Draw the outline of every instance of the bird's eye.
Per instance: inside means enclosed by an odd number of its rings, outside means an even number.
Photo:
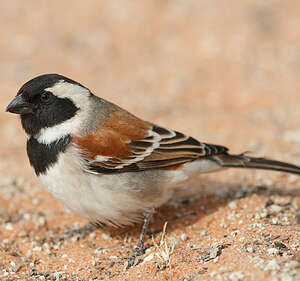
[[[49,102],[49,101],[51,97],[51,93],[47,92],[43,92],[40,97],[41,102],[45,103]]]

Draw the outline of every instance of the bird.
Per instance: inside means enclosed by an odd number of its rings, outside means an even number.
[[[144,253],[144,244],[145,236],[150,219],[155,209],[164,204],[172,198],[175,188],[202,173],[212,172],[230,168],[243,168],[273,170],[300,175],[300,166],[265,158],[249,156],[245,153],[231,154],[226,146],[201,142],[186,134],[143,120],[114,104],[94,94],[88,88],[73,80],[58,74],[43,74],[28,81],[22,86],[7,107],[5,111],[20,115],[22,127],[27,135],[27,153],[30,164],[44,187],[57,199],[75,213],[92,222],[120,227],[144,221],[137,246],[128,260],[128,267],[132,266],[136,258]]]

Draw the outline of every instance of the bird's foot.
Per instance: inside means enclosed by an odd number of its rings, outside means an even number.
[[[128,269],[133,266],[137,264],[139,262],[137,258],[143,256],[145,252],[145,248],[144,247],[139,245],[139,246],[136,247],[134,251],[133,255],[130,256],[126,258],[123,258],[127,260],[126,269]]]

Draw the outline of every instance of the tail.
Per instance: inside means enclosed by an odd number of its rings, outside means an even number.
[[[223,155],[212,156],[212,159],[216,162],[222,167],[242,168],[259,169],[268,170],[272,170],[295,174],[300,175],[300,167],[295,165],[284,162],[263,158],[259,158],[247,156],[243,154],[237,155],[232,155],[228,153],[221,154]]]

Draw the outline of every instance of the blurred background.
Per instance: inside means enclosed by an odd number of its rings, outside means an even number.
[[[25,156],[25,137],[16,116],[4,112],[5,107],[23,83],[37,75],[45,73],[59,73],[78,81],[88,87],[97,95],[116,103],[144,119],[188,133],[206,142],[219,143],[229,146],[236,152],[252,150],[267,154],[281,152],[290,151],[292,142],[299,141],[300,133],[297,129],[300,118],[299,102],[300,74],[300,1],[256,0],[237,0],[219,1],[215,0],[105,1],[57,1],[14,0],[1,2],[0,33],[0,63],[1,101],[0,126],[2,140],[0,147],[3,172],[11,162],[15,164],[15,158],[20,159],[18,168],[28,166]],[[294,152],[299,153],[296,146]]]
[[[136,243],[139,230],[135,227],[128,232],[116,229],[111,236],[102,230],[84,240],[67,240],[60,246],[56,243],[65,232],[83,225],[87,222],[70,213],[44,190],[34,175],[26,155],[26,137],[21,127],[18,116],[4,112],[6,106],[24,83],[38,75],[46,73],[58,73],[74,79],[88,87],[93,93],[117,104],[143,119],[187,133],[202,141],[229,146],[233,153],[252,151],[259,155],[300,164],[300,0],[158,0],[146,1],[120,0],[98,1],[20,0],[4,1],[0,3],[0,264],[0,280],[16,280],[17,275],[23,280],[40,272],[56,271],[77,272],[77,277],[61,280],[90,280],[100,274],[101,280],[182,280],[197,280],[190,274],[196,270],[206,280],[266,280],[269,259],[276,280],[292,280],[292,268],[284,267],[288,275],[281,278],[273,259],[276,252],[267,252],[267,235],[282,238],[284,249],[281,262],[293,254],[286,249],[299,249],[299,214],[289,205],[277,206],[278,213],[266,227],[266,206],[270,206],[268,188],[289,194],[288,201],[300,205],[298,177],[260,171],[231,170],[207,175],[196,181],[195,186],[203,188],[192,204],[168,205],[158,212],[151,232],[159,234],[165,221],[170,220],[167,233],[178,240],[181,247],[175,249],[172,265],[158,273],[158,264],[148,263],[148,271],[144,274],[138,273],[146,267],[135,267],[128,276],[115,259],[129,255]],[[222,242],[231,247],[223,251],[222,244],[217,246],[219,256],[201,271],[198,254],[190,245],[202,243],[203,249]],[[238,271],[237,277],[218,279],[215,271]],[[262,241],[261,248],[247,252],[246,241]],[[1,274],[18,273],[9,279],[1,279]],[[54,280],[59,275],[48,275],[47,280]],[[239,233],[241,229],[241,239],[234,238]],[[84,278],[89,271],[89,279]],[[193,189],[188,186],[185,192]]]

